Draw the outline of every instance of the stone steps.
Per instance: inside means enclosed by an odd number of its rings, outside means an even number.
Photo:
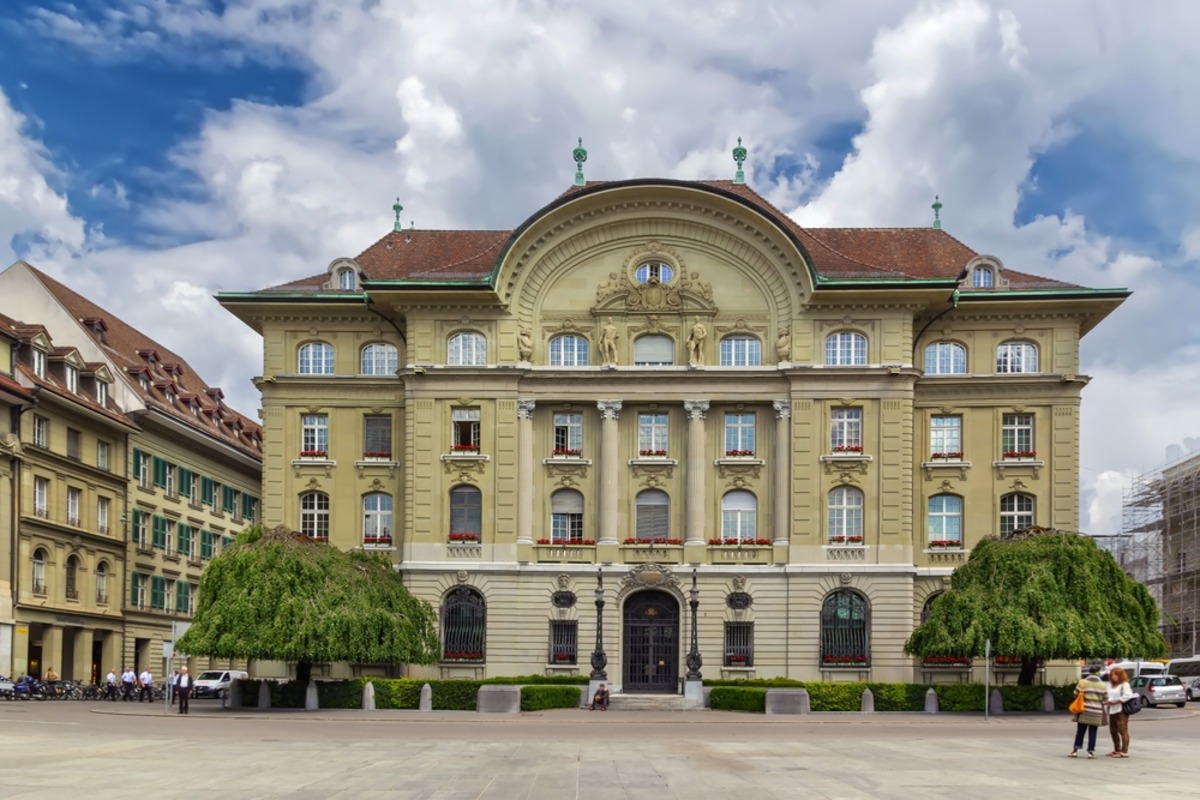
[[[682,711],[693,710],[692,706],[688,705],[684,696],[676,694],[611,694],[610,699],[610,710],[615,711]]]

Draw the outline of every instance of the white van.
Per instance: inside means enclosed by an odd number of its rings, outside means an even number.
[[[1107,665],[1103,669],[1105,674],[1115,667],[1119,667],[1125,670],[1130,678],[1142,676],[1160,676],[1167,672],[1166,665],[1160,662],[1134,661],[1122,661]]]
[[[192,698],[201,698],[212,697],[220,699],[227,695],[234,679],[248,680],[248,673],[244,671],[224,669],[202,671],[193,681]]]

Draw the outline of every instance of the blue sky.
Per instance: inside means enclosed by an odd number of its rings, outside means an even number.
[[[688,2],[577,4],[548,0],[76,0],[72,3],[29,0],[0,6],[0,263],[26,257],[177,349],[251,415],[260,344],[210,300],[216,291],[257,288],[321,271],[334,257],[355,254],[389,228],[395,195],[419,227],[506,227],[516,225],[571,181],[576,136],[589,148],[588,178],[733,176],[729,150],[740,135],[750,149],[749,182],[805,225],[929,225],[933,195],[941,195],[946,230],[1012,267],[1090,286],[1130,286],[1135,297],[1083,342],[1084,369],[1095,378],[1084,397],[1084,521],[1101,533],[1118,526],[1120,493],[1129,476],[1160,464],[1197,431],[1200,376],[1200,323],[1178,309],[1200,302],[1195,266],[1200,253],[1200,104],[1188,80],[1200,67],[1189,32],[1200,28],[1200,9],[1183,0],[1164,0],[1153,16],[1122,0],[913,0]]]

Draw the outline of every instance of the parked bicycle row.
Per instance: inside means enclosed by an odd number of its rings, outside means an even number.
[[[153,677],[147,670],[138,675],[127,669],[118,676],[115,671],[110,671],[102,684],[89,684],[68,680],[60,680],[51,668],[44,681],[32,676],[21,675],[15,681],[0,675],[0,698],[10,700],[101,700],[133,702],[163,702],[168,688],[154,683]]]

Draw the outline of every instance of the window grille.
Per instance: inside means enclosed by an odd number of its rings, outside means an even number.
[[[842,666],[868,666],[870,661],[869,638],[869,607],[865,598],[852,590],[837,590],[828,595],[823,603],[821,615],[821,659],[823,665]]]
[[[363,451],[364,457],[383,458],[392,458],[392,419],[390,415],[370,415],[364,417],[364,436]]]
[[[467,587],[457,587],[445,595],[442,608],[442,658],[448,661],[484,661],[486,653],[486,606],[483,597],[474,589]]]
[[[572,620],[550,621],[550,639],[549,664],[572,665],[577,664],[577,622]]]
[[[731,667],[753,667],[753,659],[754,622],[726,622],[724,634],[724,665]]]

